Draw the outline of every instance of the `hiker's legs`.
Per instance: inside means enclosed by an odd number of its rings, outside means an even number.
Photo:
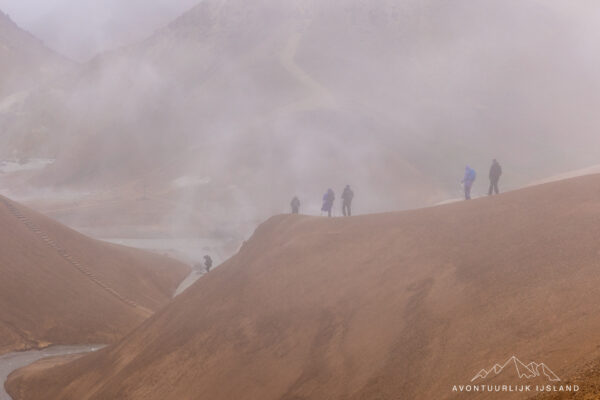
[[[331,217],[332,215],[332,210],[331,206],[328,210],[328,217]]]
[[[351,216],[351,209],[350,204],[344,203],[343,206],[343,215],[346,216]]]
[[[491,180],[490,183],[489,192],[488,190],[488,195],[492,195],[493,193],[498,194],[499,194],[498,184],[498,180]]]
[[[471,198],[471,189],[472,183],[470,183],[466,182],[464,185],[465,196],[465,200],[470,200]]]

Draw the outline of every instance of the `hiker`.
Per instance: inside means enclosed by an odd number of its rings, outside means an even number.
[[[489,174],[490,184],[488,195],[492,195],[494,191],[496,195],[499,194],[498,182],[502,174],[502,169],[500,165],[496,159],[494,159],[491,166]]]
[[[327,192],[324,194],[323,198],[323,202],[322,211],[324,211],[328,213],[328,217],[332,217],[332,210],[335,198],[335,194],[331,188],[329,188]]]
[[[295,196],[290,203],[292,211],[292,214],[299,214],[300,202],[297,196]]]
[[[474,182],[476,178],[476,171],[467,165],[465,169],[465,174],[463,179],[461,183],[463,183],[465,196],[465,200],[470,200],[471,198],[471,189]]]
[[[342,211],[344,216],[351,216],[351,206],[354,195],[354,192],[351,190],[350,185],[346,185],[346,186],[341,197],[343,201]]]
[[[211,268],[212,268],[213,262],[212,258],[208,255],[205,255],[204,258],[204,264],[206,269],[206,273],[210,272]]]

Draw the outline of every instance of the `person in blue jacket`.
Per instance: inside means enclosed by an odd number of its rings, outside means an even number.
[[[471,198],[471,189],[474,182],[476,178],[476,171],[467,165],[465,169],[465,173],[464,177],[462,181],[464,187],[465,199],[466,200],[470,200]]]
[[[335,194],[331,188],[324,194],[323,198],[323,202],[322,211],[327,212],[329,217],[333,216],[332,215],[332,210],[335,198]]]

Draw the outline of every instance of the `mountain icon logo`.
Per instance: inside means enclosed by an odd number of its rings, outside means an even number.
[[[487,370],[483,369],[472,378],[471,383],[479,379],[484,379],[491,375],[495,376],[503,372],[507,368],[515,367],[519,378],[533,379],[533,378],[545,376],[548,381],[553,382],[561,381],[560,379],[546,364],[533,362],[526,364],[519,360],[516,356],[512,356],[503,364],[496,364]]]

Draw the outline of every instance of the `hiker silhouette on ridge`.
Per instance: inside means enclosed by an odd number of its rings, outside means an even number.
[[[292,210],[292,214],[299,214],[300,204],[301,206],[300,201],[296,195],[292,200],[290,204]]]
[[[212,268],[213,262],[212,258],[208,255],[205,255],[204,258],[204,263],[206,271],[206,273],[210,272],[211,268]]]
[[[350,185],[346,185],[346,186],[341,197],[343,201],[342,210],[344,216],[351,216],[351,209],[352,201],[354,197],[354,193],[350,187]]]
[[[490,184],[488,195],[492,195],[494,191],[494,193],[499,195],[499,190],[498,186],[499,180],[502,174],[502,169],[500,165],[496,159],[494,159],[491,166],[489,174]]]

